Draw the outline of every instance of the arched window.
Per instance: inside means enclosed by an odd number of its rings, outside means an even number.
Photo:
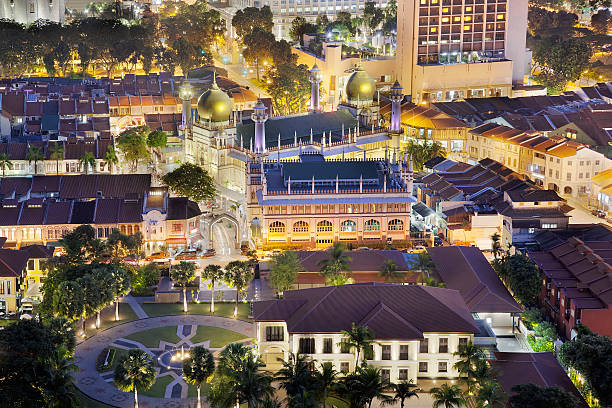
[[[376,220],[372,219],[368,220],[367,220],[364,225],[364,230],[367,231],[380,231],[380,222]]]
[[[276,221],[271,224],[270,223],[269,232],[272,233],[284,233],[285,231],[285,226],[282,222]]]
[[[317,224],[317,232],[329,232],[333,231],[333,225],[330,221],[324,220]]]
[[[340,226],[340,231],[343,232],[355,232],[356,230],[356,224],[354,221],[350,220],[346,220],[342,222]]]
[[[404,224],[402,220],[398,219],[392,219],[388,224],[388,230],[393,231],[402,231],[404,228]]]
[[[309,230],[309,224],[304,221],[298,221],[293,224],[293,232],[295,233],[299,233],[308,232]]]

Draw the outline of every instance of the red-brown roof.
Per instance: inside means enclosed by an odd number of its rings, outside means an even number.
[[[522,312],[521,308],[513,298],[500,280],[497,274],[479,249],[475,247],[453,246],[426,248],[437,267],[437,271],[447,288],[459,290],[471,313],[509,313]]]
[[[479,331],[459,292],[453,290],[415,285],[402,285],[370,283],[324,287],[284,292],[284,299],[254,303],[254,315],[256,321],[286,321],[289,333],[338,333],[344,330],[349,330],[352,324],[367,326],[372,330],[376,339],[416,339],[423,338],[423,333],[431,332],[438,333],[478,333]]]
[[[541,387],[548,387],[557,386],[575,395],[579,401],[578,408],[589,408],[587,403],[573,384],[565,371],[559,363],[553,353],[546,352],[538,353],[509,353],[495,352],[495,360],[491,361],[492,367],[492,372],[496,374],[498,380],[503,390],[507,393],[511,393],[511,389],[516,385],[529,383],[537,385]]]

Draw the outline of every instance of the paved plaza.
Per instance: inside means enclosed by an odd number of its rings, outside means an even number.
[[[109,405],[122,408],[133,407],[133,394],[120,391],[112,383],[113,371],[99,373],[96,369],[96,359],[105,347],[111,346],[118,349],[126,349],[141,348],[157,362],[158,379],[168,375],[171,379],[166,387],[165,398],[155,398],[139,394],[139,403],[141,407],[185,408],[195,406],[196,399],[187,397],[188,388],[180,375],[180,367],[170,361],[171,355],[179,351],[182,347],[187,349],[197,345],[210,346],[210,340],[196,343],[190,341],[196,334],[198,326],[207,326],[216,327],[236,332],[246,337],[238,342],[248,342],[254,335],[254,328],[253,324],[240,320],[214,316],[196,315],[177,315],[146,318],[129,322],[112,327],[80,343],[76,349],[75,358],[79,371],[75,376],[75,382],[81,391],[89,397]],[[135,333],[168,326],[177,326],[176,335],[179,340],[175,343],[162,340],[153,347],[125,338]],[[216,357],[223,348],[210,348]]]

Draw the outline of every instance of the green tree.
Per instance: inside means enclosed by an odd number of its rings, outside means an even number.
[[[209,350],[201,346],[191,348],[188,359],[183,360],[183,377],[185,381],[197,387],[197,400],[198,398],[197,408],[201,408],[201,386],[213,375],[215,367],[213,356]]]
[[[133,170],[137,171],[138,163],[143,160],[147,160],[150,156],[147,148],[146,141],[150,131],[147,126],[142,126],[135,128],[129,129],[121,133],[117,142],[117,146],[121,151],[127,161],[133,163]]]
[[[158,284],[161,276],[161,271],[159,267],[156,263],[150,263],[139,268],[135,275],[134,280],[132,292],[135,296],[145,296],[150,293],[150,287]]]
[[[497,232],[492,235],[491,234],[492,247],[492,251],[495,259],[499,259],[498,258],[502,252],[502,249],[500,241],[501,236]]]
[[[322,362],[320,370],[314,372],[316,387],[321,391],[322,395],[322,402],[323,408],[326,408],[326,402],[330,391],[335,384],[338,378],[339,373],[335,370],[332,362]]]
[[[205,61],[206,52],[188,41],[182,37],[177,39],[172,43],[172,47],[176,53],[177,58],[176,60],[177,64],[181,69],[183,75],[187,77],[189,70],[197,66],[202,65]]]
[[[79,402],[73,382],[72,372],[78,372],[78,368],[74,363],[74,361],[66,347],[60,346],[53,351],[47,359],[46,365],[46,369],[42,375],[46,384],[46,393],[45,398],[46,406],[51,407],[74,407],[79,406]]]
[[[367,326],[360,326],[353,323],[350,330],[342,330],[343,340],[339,343],[341,347],[344,347],[355,352],[355,366],[357,367],[360,362],[360,357],[362,353],[365,354],[365,350],[369,348],[373,344],[374,334]]]
[[[594,31],[599,34],[607,34],[609,28],[612,23],[612,19],[610,11],[608,8],[603,8],[596,13],[591,16],[591,25]]]
[[[210,313],[214,313],[215,309],[214,303],[215,293],[214,286],[215,288],[215,282],[219,280],[224,278],[225,274],[221,266],[212,264],[210,264],[203,269],[201,273],[201,278],[203,279],[210,280],[209,288],[211,289],[211,296]]]
[[[392,259],[387,259],[383,264],[378,274],[378,277],[383,279],[388,282],[398,282],[402,280],[403,274],[399,271],[396,263]]]
[[[275,60],[275,67],[269,71],[267,76],[270,83],[266,85],[266,89],[271,96],[275,110],[281,112],[286,108],[288,113],[297,113],[306,107],[310,93],[309,73],[308,67],[302,64],[298,65],[291,63],[282,63],[277,66]]]
[[[297,280],[298,274],[299,271],[303,270],[295,252],[291,251],[285,251],[273,256],[270,265],[270,272],[269,276],[270,284],[281,297],[284,291],[289,290]]]
[[[359,367],[354,373],[349,374],[343,379],[340,393],[346,397],[350,402],[350,407],[361,407],[366,406],[370,408],[374,399],[378,399],[384,405],[388,404],[393,399],[384,392],[389,386],[389,382],[382,377],[380,369],[373,366],[364,365],[363,367]]]
[[[116,151],[114,147],[113,146],[109,146],[104,156],[104,162],[105,166],[108,166],[109,170],[110,173],[113,174],[113,166],[117,165],[119,163],[119,159]]]
[[[5,177],[5,172],[7,168],[12,170],[12,163],[10,160],[10,156],[6,153],[0,153],[0,167],[2,170],[2,176]]]
[[[274,34],[266,30],[256,26],[253,31],[247,34],[243,37],[243,41],[245,48],[243,51],[243,55],[246,61],[250,63],[254,63],[256,67],[257,80],[260,81],[260,65],[272,61],[271,47],[276,41]]]
[[[44,160],[44,155],[41,148],[40,147],[30,146],[27,153],[26,152],[26,157],[25,157],[29,164],[31,164],[33,160],[34,164],[34,174],[37,174],[38,166],[37,167],[38,162]]]
[[[238,371],[245,360],[252,357],[249,355],[253,352],[243,344],[237,343],[231,343],[222,350],[219,356],[219,363],[217,367],[218,373],[222,376],[231,376],[234,372]]]
[[[225,268],[225,274],[224,279],[227,284],[234,287],[236,290],[234,316],[238,317],[238,302],[240,293],[248,287],[253,278],[253,274],[248,264],[248,263],[240,261],[231,261]]]
[[[415,397],[419,398],[418,393],[419,389],[416,389],[416,385],[411,380],[410,382],[406,381],[402,381],[399,383],[390,385],[394,395],[393,396],[392,403],[400,402],[400,408],[404,408],[405,400]]]
[[[185,313],[188,313],[186,290],[187,285],[195,279],[195,274],[196,268],[194,264],[187,262],[181,261],[179,265],[171,267],[170,274],[170,278],[178,285],[183,287],[183,308]]]
[[[461,389],[456,385],[449,386],[448,384],[444,384],[440,387],[436,387],[431,389],[430,393],[432,394],[433,402],[433,408],[437,408],[441,407],[448,408],[459,408],[465,405],[465,401],[462,395]]]
[[[66,380],[70,383],[70,362],[67,358],[68,353],[66,343],[74,343],[74,330],[71,341],[67,333],[59,335],[42,322],[34,320],[20,320],[5,327],[0,333],[0,390],[0,406],[9,407],[78,406],[74,404],[60,405],[56,402],[70,400],[69,390],[65,389]],[[61,348],[64,352],[56,353]],[[60,359],[54,359],[59,354]]]
[[[63,317],[71,321],[75,321],[82,317],[84,313],[86,300],[84,290],[78,282],[68,281],[60,283],[56,291],[52,293],[53,298],[52,300],[53,310],[55,311],[55,315]],[[45,297],[47,297],[48,291],[45,291]]]
[[[125,269],[115,266],[113,266],[110,271],[110,282],[112,289],[113,296],[115,301],[115,321],[119,321],[119,297],[126,295],[129,292],[131,284],[131,278],[129,273]]]
[[[56,174],[59,175],[59,160],[63,160],[64,158],[64,152],[65,150],[63,146],[60,142],[56,142],[51,146],[49,147],[50,153],[50,159],[56,161]]]
[[[473,374],[478,362],[483,361],[485,357],[484,352],[481,347],[474,345],[471,341],[468,344],[460,346],[457,352],[452,353],[459,358],[453,367],[459,372],[459,376],[465,381],[469,392],[473,392],[476,385],[477,385],[475,380]]]
[[[96,159],[94,155],[90,152],[86,152],[80,157],[79,162],[80,167],[84,170],[85,174],[88,174],[88,171],[90,167],[95,171],[96,161]]]
[[[134,391],[135,408],[138,408],[138,390],[145,391],[149,389],[155,381],[156,373],[153,363],[149,356],[142,349],[133,349],[129,351],[127,356],[123,356],[119,361],[114,372],[114,384],[122,391],[127,392]]]
[[[475,399],[478,408],[505,408],[507,405],[508,397],[503,391],[500,386],[498,382],[494,381],[488,381],[480,386],[476,394]]]
[[[189,163],[184,163],[176,169],[162,177],[162,181],[176,194],[187,197],[197,202],[214,200],[216,192],[214,181],[207,171],[197,165]]]
[[[345,250],[343,244],[339,242],[334,242],[333,246],[328,251],[329,257],[318,262],[317,264],[320,268],[320,274],[325,277],[326,285],[336,285],[340,281],[347,280],[342,278],[348,277],[351,273],[349,264],[352,260],[349,256],[345,255]]]
[[[315,24],[310,23],[304,18],[298,15],[292,22],[290,30],[290,34],[291,38],[295,41],[299,41],[301,45],[304,45],[303,36],[306,34],[316,33],[319,32],[319,27]]]
[[[552,407],[559,408],[576,408],[579,400],[571,393],[557,386],[551,387],[541,387],[532,383],[515,385],[512,389],[513,394],[509,398],[509,402],[513,408],[548,408]]]
[[[505,256],[498,262],[494,263],[493,267],[501,279],[512,292],[516,299],[524,305],[529,306],[533,304],[541,289],[541,279],[540,274],[534,262],[523,254],[516,254],[509,256]]]
[[[564,343],[561,347],[559,355],[560,359],[563,363],[579,372],[583,377],[602,407],[608,407],[612,406],[612,369],[612,339],[607,336],[602,336],[591,332],[580,326],[579,335],[572,340]]]
[[[242,41],[246,35],[250,34],[257,28],[270,32],[272,31],[273,25],[273,15],[269,6],[265,6],[260,8],[254,7],[247,7],[237,11],[232,19],[232,25],[239,39]]]
[[[427,277],[428,279],[435,270],[436,270],[436,266],[428,252],[420,252],[417,257],[410,266],[410,270],[412,273],[419,274],[421,280],[423,283]]]
[[[314,373],[311,369],[311,360],[303,354],[291,353],[287,361],[282,361],[282,368],[276,373],[275,378],[278,382],[281,389],[285,390],[287,397],[288,406],[312,406],[312,393],[315,386],[315,378]]]
[[[568,82],[578,80],[584,70],[588,68],[590,59],[593,53],[592,49],[585,39],[581,38],[570,38],[563,41],[553,38],[546,38],[540,42],[534,51],[533,59],[537,64],[537,68],[539,72],[535,77],[538,82],[550,88],[554,92],[558,92],[564,90]]]
[[[259,371],[264,365],[250,350],[240,344],[231,344],[221,352],[219,362],[215,376],[216,381],[211,388],[207,401],[214,407],[229,408],[237,404],[247,404],[247,408],[257,408],[264,401],[272,396],[273,390],[271,385],[272,379],[269,374]]]

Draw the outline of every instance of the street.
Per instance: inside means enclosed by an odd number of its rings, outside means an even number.
[[[602,218],[597,217],[591,214],[591,211],[584,206],[579,200],[573,197],[563,196],[567,201],[568,205],[574,208],[573,210],[568,213],[568,215],[571,215],[570,224],[585,224],[600,223],[612,226],[609,222]]]

